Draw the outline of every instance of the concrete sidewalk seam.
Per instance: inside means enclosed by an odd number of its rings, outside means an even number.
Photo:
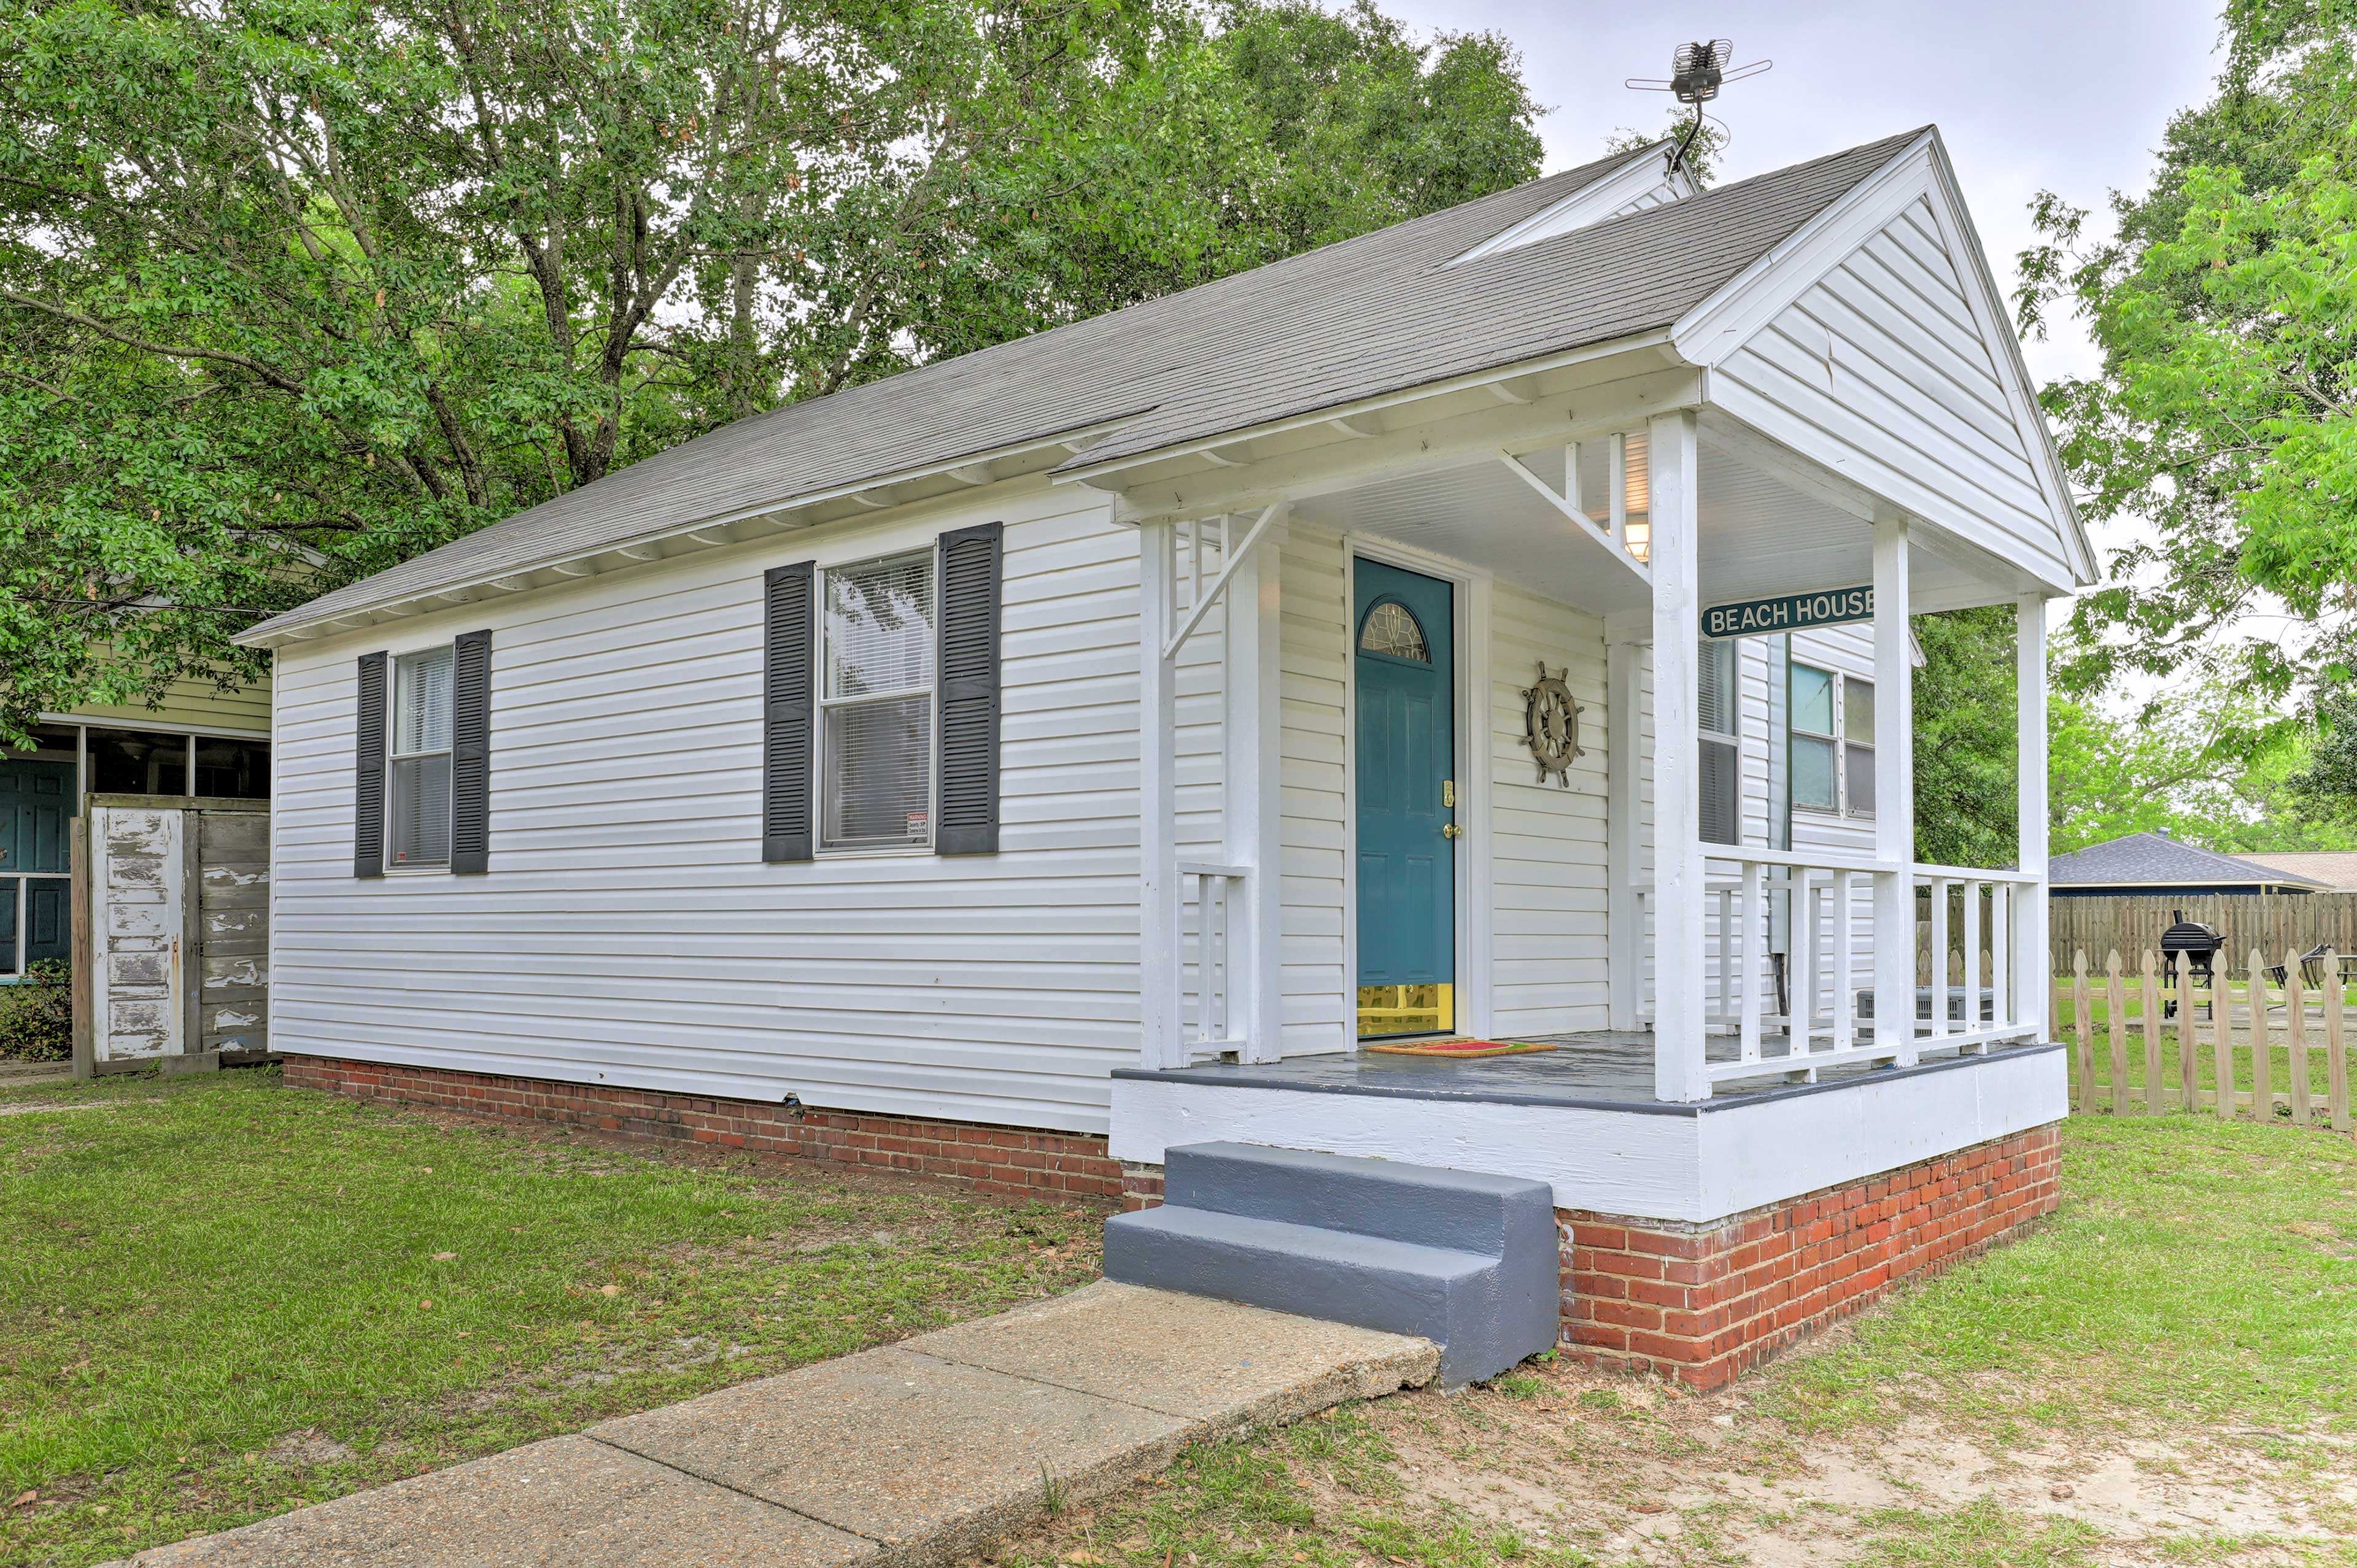
[[[729,1492],[768,1508],[796,1516],[816,1526],[855,1536],[882,1548],[886,1543],[875,1537],[834,1524],[792,1507],[746,1490],[719,1477],[700,1474],[622,1446],[600,1436],[593,1429],[576,1434],[610,1451],[672,1471],[685,1479]]]

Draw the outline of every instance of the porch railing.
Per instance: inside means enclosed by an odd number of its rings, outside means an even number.
[[[1977,1050],[2038,1032],[2035,1005],[2017,1006],[2010,974],[2018,888],[2037,882],[2030,873],[1920,864],[1901,868],[1866,857],[1712,846],[1707,857],[1704,999],[1707,1078],[1711,1082],[1782,1072],[1812,1079],[1825,1067],[1881,1061],[1912,1062],[1926,1049]],[[1914,894],[1912,994],[1879,999],[1876,980],[1876,891],[1882,879],[1905,875]],[[1906,1020],[1901,1028],[1878,1030],[1876,1018],[1886,1004]],[[1650,888],[1639,887],[1638,906],[1651,929]],[[1649,987],[1640,1016],[1650,1025],[1654,1013]],[[1657,964],[1649,982],[1662,983]]]
[[[1233,938],[1237,912],[1244,908],[1248,867],[1183,860],[1178,867],[1181,881],[1184,959],[1181,973],[1180,1028],[1182,1046],[1189,1061],[1218,1058],[1224,1052],[1243,1050],[1246,1032],[1234,983],[1235,959]]]

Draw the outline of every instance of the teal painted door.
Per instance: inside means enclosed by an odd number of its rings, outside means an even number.
[[[75,806],[75,766],[70,762],[0,761],[0,977],[14,974],[31,962],[69,957],[70,943],[68,864],[68,823]]]
[[[1361,1036],[1444,1032],[1453,1027],[1455,856],[1450,829],[1454,821],[1453,589],[1444,581],[1361,559],[1355,564],[1355,754],[1358,875],[1359,1031]]]

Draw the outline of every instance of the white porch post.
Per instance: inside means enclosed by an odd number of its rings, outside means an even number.
[[[2046,601],[2040,594],[2022,594],[2017,600],[2018,762],[2017,767],[2018,868],[2037,880],[2019,887],[2012,915],[2012,1022],[2045,1030],[2052,981],[2048,921],[2049,814],[2048,696],[2046,660]]]
[[[1698,647],[1699,639],[1698,460],[1695,413],[1682,409],[1650,421],[1654,736],[1654,844],[1652,881],[1655,933],[1654,1040],[1656,1099],[1674,1101],[1702,1101],[1710,1093],[1705,1054],[1706,886],[1699,815]]]
[[[1607,918],[1609,1026],[1619,1032],[1640,1028],[1645,929],[1640,897],[1641,811],[1641,674],[1643,646],[1633,635],[1608,623],[1607,666]]]
[[[1235,968],[1230,982],[1244,1037],[1243,1060],[1271,1062],[1282,1058],[1282,886],[1280,592],[1283,529],[1273,526],[1254,550],[1241,560],[1226,591],[1223,687],[1225,860],[1248,868],[1241,938],[1232,948]]]
[[[1915,975],[1913,756],[1910,645],[1909,629],[1910,549],[1907,522],[1902,519],[1883,519],[1875,523],[1873,548],[1875,690],[1875,857],[1886,868],[1875,873],[1874,1036],[1877,1047],[1895,1049],[1902,1065],[1915,1062]]]
[[[1183,909],[1177,864],[1175,752],[1176,671],[1163,650],[1173,629],[1174,526],[1169,521],[1149,521],[1139,527],[1140,778],[1140,933],[1139,967],[1142,1064],[1150,1070],[1184,1065],[1180,1022]]]

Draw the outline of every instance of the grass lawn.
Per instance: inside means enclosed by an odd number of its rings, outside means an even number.
[[[1075,1511],[1002,1552],[1002,1567],[1250,1568],[1485,1568],[1491,1564],[1743,1563],[2052,1568],[2127,1563],[2357,1563],[2357,1144],[2324,1133],[2172,1115],[2073,1120],[2065,1132],[2065,1208],[2030,1236],[1915,1288],[1723,1394],[1686,1397],[1648,1381],[1534,1363],[1488,1387],[1452,1396],[1424,1392],[1364,1405],[1258,1440],[1193,1450],[1171,1473],[1085,1512]]]
[[[375,1108],[279,1086],[275,1071],[236,1070],[211,1079],[0,1087],[0,1564],[86,1564],[404,1477],[1071,1287],[1095,1276],[1100,1212],[997,1204],[919,1183],[852,1177]]]

